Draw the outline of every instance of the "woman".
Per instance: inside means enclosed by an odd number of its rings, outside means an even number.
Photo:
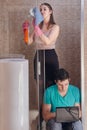
[[[39,25],[40,26],[35,26],[34,29],[33,33],[29,36],[29,45],[33,43],[34,41],[36,44],[36,53],[34,59],[34,78],[37,79],[37,77],[40,77],[39,78],[39,91],[40,97],[39,106],[41,106],[42,102],[42,100],[44,88],[46,88],[53,84],[55,84],[54,79],[54,74],[55,70],[59,68],[58,56],[57,55],[55,51],[55,47],[56,41],[59,35],[59,27],[55,22],[53,16],[53,10],[51,6],[47,3],[42,3],[40,6],[40,11],[44,19]],[[40,69],[39,74],[39,76],[38,76],[37,72],[37,70],[38,68]],[[39,67],[37,67],[37,62],[39,66]]]
[[[34,42],[36,43],[36,49],[37,49],[34,59],[34,76],[36,80],[37,74],[37,61],[39,61],[40,69],[41,70],[39,74],[39,77],[40,81],[45,81],[45,87],[47,87],[53,84],[54,84],[54,75],[55,69],[59,68],[58,58],[56,53],[55,51],[55,47],[56,41],[58,37],[59,33],[59,26],[54,22],[53,15],[53,10],[51,6],[47,3],[42,3],[40,6],[40,11],[44,19],[40,24],[39,26],[35,26],[33,33],[29,36],[29,45]],[[37,58],[38,56],[38,60]]]

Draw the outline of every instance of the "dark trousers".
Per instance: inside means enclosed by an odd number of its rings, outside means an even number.
[[[56,83],[54,81],[55,73],[56,69],[59,69],[59,66],[58,57],[54,49],[50,50],[40,50],[36,51],[36,53],[34,59],[34,77],[35,79],[39,78],[39,80],[43,80],[41,81],[45,82],[45,88],[46,88],[51,85]]]

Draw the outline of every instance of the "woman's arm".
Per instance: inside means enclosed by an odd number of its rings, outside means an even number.
[[[51,108],[51,105],[49,104],[43,104],[42,109],[42,115],[44,119],[45,121],[46,119],[46,121],[52,118],[55,118],[56,117],[56,113],[54,112],[55,113],[50,112]]]
[[[31,27],[29,27],[30,25],[28,20],[27,20],[23,23],[22,28],[23,26],[24,35],[24,39],[25,43],[27,43],[29,45],[33,43],[34,39],[34,31],[33,29],[31,35],[30,32],[29,28]]]
[[[50,32],[49,36],[44,35],[44,33],[40,33],[40,35],[39,36],[42,41],[47,45],[53,43],[55,41],[56,41],[57,38],[59,34],[59,26],[58,25],[54,25],[51,32]],[[38,33],[37,30],[36,33]],[[38,28],[39,28],[39,27],[38,26]]]
[[[32,44],[34,41],[34,31],[30,34],[29,35],[28,45]]]

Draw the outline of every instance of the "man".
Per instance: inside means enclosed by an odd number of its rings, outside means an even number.
[[[55,114],[56,110],[56,107],[60,107],[73,106],[78,106],[80,111],[80,116],[81,118],[80,102],[80,93],[79,88],[78,88],[74,86],[69,84],[70,79],[69,77],[69,73],[64,69],[58,69],[60,70],[56,71],[56,75],[55,79],[56,85],[53,85],[46,89],[45,93],[44,94],[43,105],[42,110],[42,114],[45,121],[47,121],[47,124],[50,128],[50,130],[62,130],[62,123],[58,123],[55,121],[56,113]],[[83,130],[81,121],[80,120],[78,121],[72,122],[72,126],[73,130]]]

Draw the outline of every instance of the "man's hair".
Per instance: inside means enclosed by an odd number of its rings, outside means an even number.
[[[61,80],[62,81],[68,79],[69,79],[69,74],[65,69],[61,68],[59,69],[57,69],[55,73],[55,81]]]

